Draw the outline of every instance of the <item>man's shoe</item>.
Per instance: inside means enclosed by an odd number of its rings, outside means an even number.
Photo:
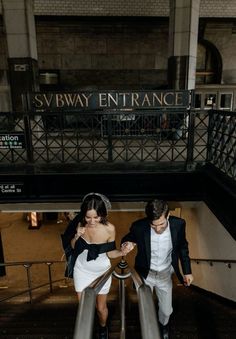
[[[162,335],[163,339],[169,339],[169,329],[168,325],[166,325],[162,327]]]
[[[101,327],[103,326],[99,326],[99,330],[98,337],[100,339],[108,339],[108,330],[107,326]]]
[[[164,325],[162,325],[159,321],[159,323],[161,334],[162,339],[169,339],[169,326],[168,324]]]

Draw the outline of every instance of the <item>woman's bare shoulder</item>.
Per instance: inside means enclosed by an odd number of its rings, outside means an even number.
[[[108,222],[107,222],[106,226],[108,231],[112,233],[113,232],[115,231],[115,227],[112,223]]]

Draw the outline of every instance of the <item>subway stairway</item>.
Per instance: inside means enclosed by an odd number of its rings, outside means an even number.
[[[77,301],[74,295],[73,287],[55,289],[52,294],[45,293],[35,298],[31,305],[26,297],[20,297],[6,301],[0,303],[0,339],[72,339],[76,317],[77,309]],[[205,292],[194,287],[183,287],[174,282],[173,295],[173,313],[170,320],[170,339],[236,339],[236,310],[235,303]],[[137,339],[142,338],[139,320],[139,316],[137,298],[134,290],[127,291],[126,308],[126,339]],[[113,295],[109,300],[109,338],[114,339],[119,338],[120,315],[118,297]],[[97,338],[97,320],[95,315],[94,328],[94,339]],[[0,291],[1,298],[9,292],[4,291]]]

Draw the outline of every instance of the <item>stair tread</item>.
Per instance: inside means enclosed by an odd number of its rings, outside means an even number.
[[[0,303],[0,339],[72,339],[73,335],[75,320],[78,307],[77,300],[65,302],[66,298],[62,300],[61,295],[69,291],[60,291],[60,296],[42,300],[40,302],[31,304],[19,302],[14,303],[6,302]],[[194,292],[190,289],[180,289],[174,291],[173,304],[174,312],[170,322],[170,332],[173,339],[201,339],[210,338],[210,332],[206,332],[203,326],[208,321],[211,332],[214,329],[215,338],[220,339],[232,339],[236,338],[236,311],[231,308],[224,307],[218,302],[200,295]],[[133,338],[137,339],[141,339],[141,333],[139,321],[139,310],[137,302],[127,299],[126,308],[126,323],[127,327],[126,334],[127,339]],[[120,335],[120,315],[118,303],[114,301],[109,301],[109,339],[118,339]],[[95,319],[95,333],[97,330],[97,319]]]

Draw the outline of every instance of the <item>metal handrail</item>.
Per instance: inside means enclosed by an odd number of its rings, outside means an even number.
[[[235,264],[236,262],[236,260],[232,259],[233,260],[229,259],[216,259],[200,258],[190,258],[190,260],[196,262],[198,265],[200,261],[201,262],[206,262],[210,264],[210,266],[213,266],[214,261],[216,263],[222,263],[226,264],[228,268],[231,268],[231,264]]]
[[[151,339],[155,338],[157,339],[161,339],[160,329],[158,323],[156,315],[156,311],[151,289],[148,285],[145,284],[135,269],[129,267],[126,263],[126,268],[128,268],[129,272],[123,275],[125,280],[128,276],[132,276],[131,277],[135,286],[138,297],[139,311],[140,323],[142,334],[142,339]],[[125,338],[125,333],[121,331],[121,339]],[[124,316],[124,312],[121,316],[121,321]],[[120,279],[119,275],[113,274]],[[123,308],[125,305],[123,302]]]
[[[140,277],[134,268],[130,269],[132,279],[134,283],[137,293],[138,297],[139,313],[141,330],[143,339],[151,339],[155,338],[157,339],[161,339],[160,329],[158,323],[157,319],[155,306],[152,293],[150,286],[146,285]]]
[[[95,308],[96,294],[94,289],[90,287],[87,287],[82,293],[77,313],[73,338],[76,339],[92,339]]]
[[[80,301],[77,314],[73,339],[92,339],[95,308],[96,295],[100,290],[107,280],[112,274],[123,282],[120,286],[120,296],[121,318],[121,322],[120,339],[125,339],[125,293],[124,280],[131,276],[136,288],[137,294],[138,294],[140,323],[143,339],[161,339],[160,331],[156,315],[155,306],[151,290],[151,288],[144,283],[135,269],[129,267],[123,258],[121,263],[112,265],[110,269],[86,288],[83,290]],[[123,271],[128,268],[129,269],[128,273],[118,274],[114,269],[118,267]]]
[[[141,330],[143,339],[151,339],[155,338],[157,339],[161,339],[160,329],[157,320],[155,305],[154,303],[152,294],[151,289],[148,285],[143,284],[138,290],[139,309],[140,321]]]
[[[0,267],[13,266],[23,266],[26,270],[27,277],[28,289],[26,289],[17,293],[11,295],[4,298],[0,299],[0,302],[2,302],[13,298],[26,293],[30,293],[29,294],[30,303],[32,304],[33,300],[32,291],[49,285],[50,293],[52,293],[52,285],[57,282],[65,280],[65,278],[59,279],[53,281],[52,278],[51,269],[51,265],[55,263],[61,263],[65,264],[65,261],[57,260],[48,260],[46,261],[28,261],[14,262],[10,262],[0,263]],[[32,287],[32,281],[30,271],[31,267],[36,264],[46,264],[48,267],[48,282],[34,287]]]
[[[88,287],[83,290],[78,308],[76,319],[74,334],[73,339],[92,339],[94,318],[95,309],[95,305],[96,295],[109,278],[115,269],[118,263],[115,263],[101,276],[91,283]]]
[[[121,318],[121,322],[120,339],[125,339],[125,289],[124,280],[131,276],[134,283],[138,295],[139,307],[140,322],[143,339],[154,339],[152,338],[161,339],[160,332],[156,316],[155,306],[150,287],[144,284],[144,283],[136,271],[128,266],[124,259],[117,265],[117,262],[112,265],[104,274],[89,285],[82,293],[77,313],[74,334],[74,339],[92,339],[94,318],[95,309],[96,295],[112,274],[119,279],[119,283]],[[64,278],[58,280],[52,281],[51,270],[51,265],[54,263],[65,263],[65,261],[50,261],[46,261],[8,262],[4,263],[0,263],[0,266],[22,266],[27,269],[28,289],[7,297],[0,300],[0,302],[10,299],[25,293],[29,293],[30,303],[32,303],[32,291],[48,285],[50,286],[50,292],[52,292],[52,284],[56,282],[64,280]],[[35,287],[31,287],[30,267],[35,264],[47,264],[49,271],[49,282]],[[118,274],[115,270],[116,267],[120,268],[122,273]],[[128,272],[124,271],[128,268]]]

